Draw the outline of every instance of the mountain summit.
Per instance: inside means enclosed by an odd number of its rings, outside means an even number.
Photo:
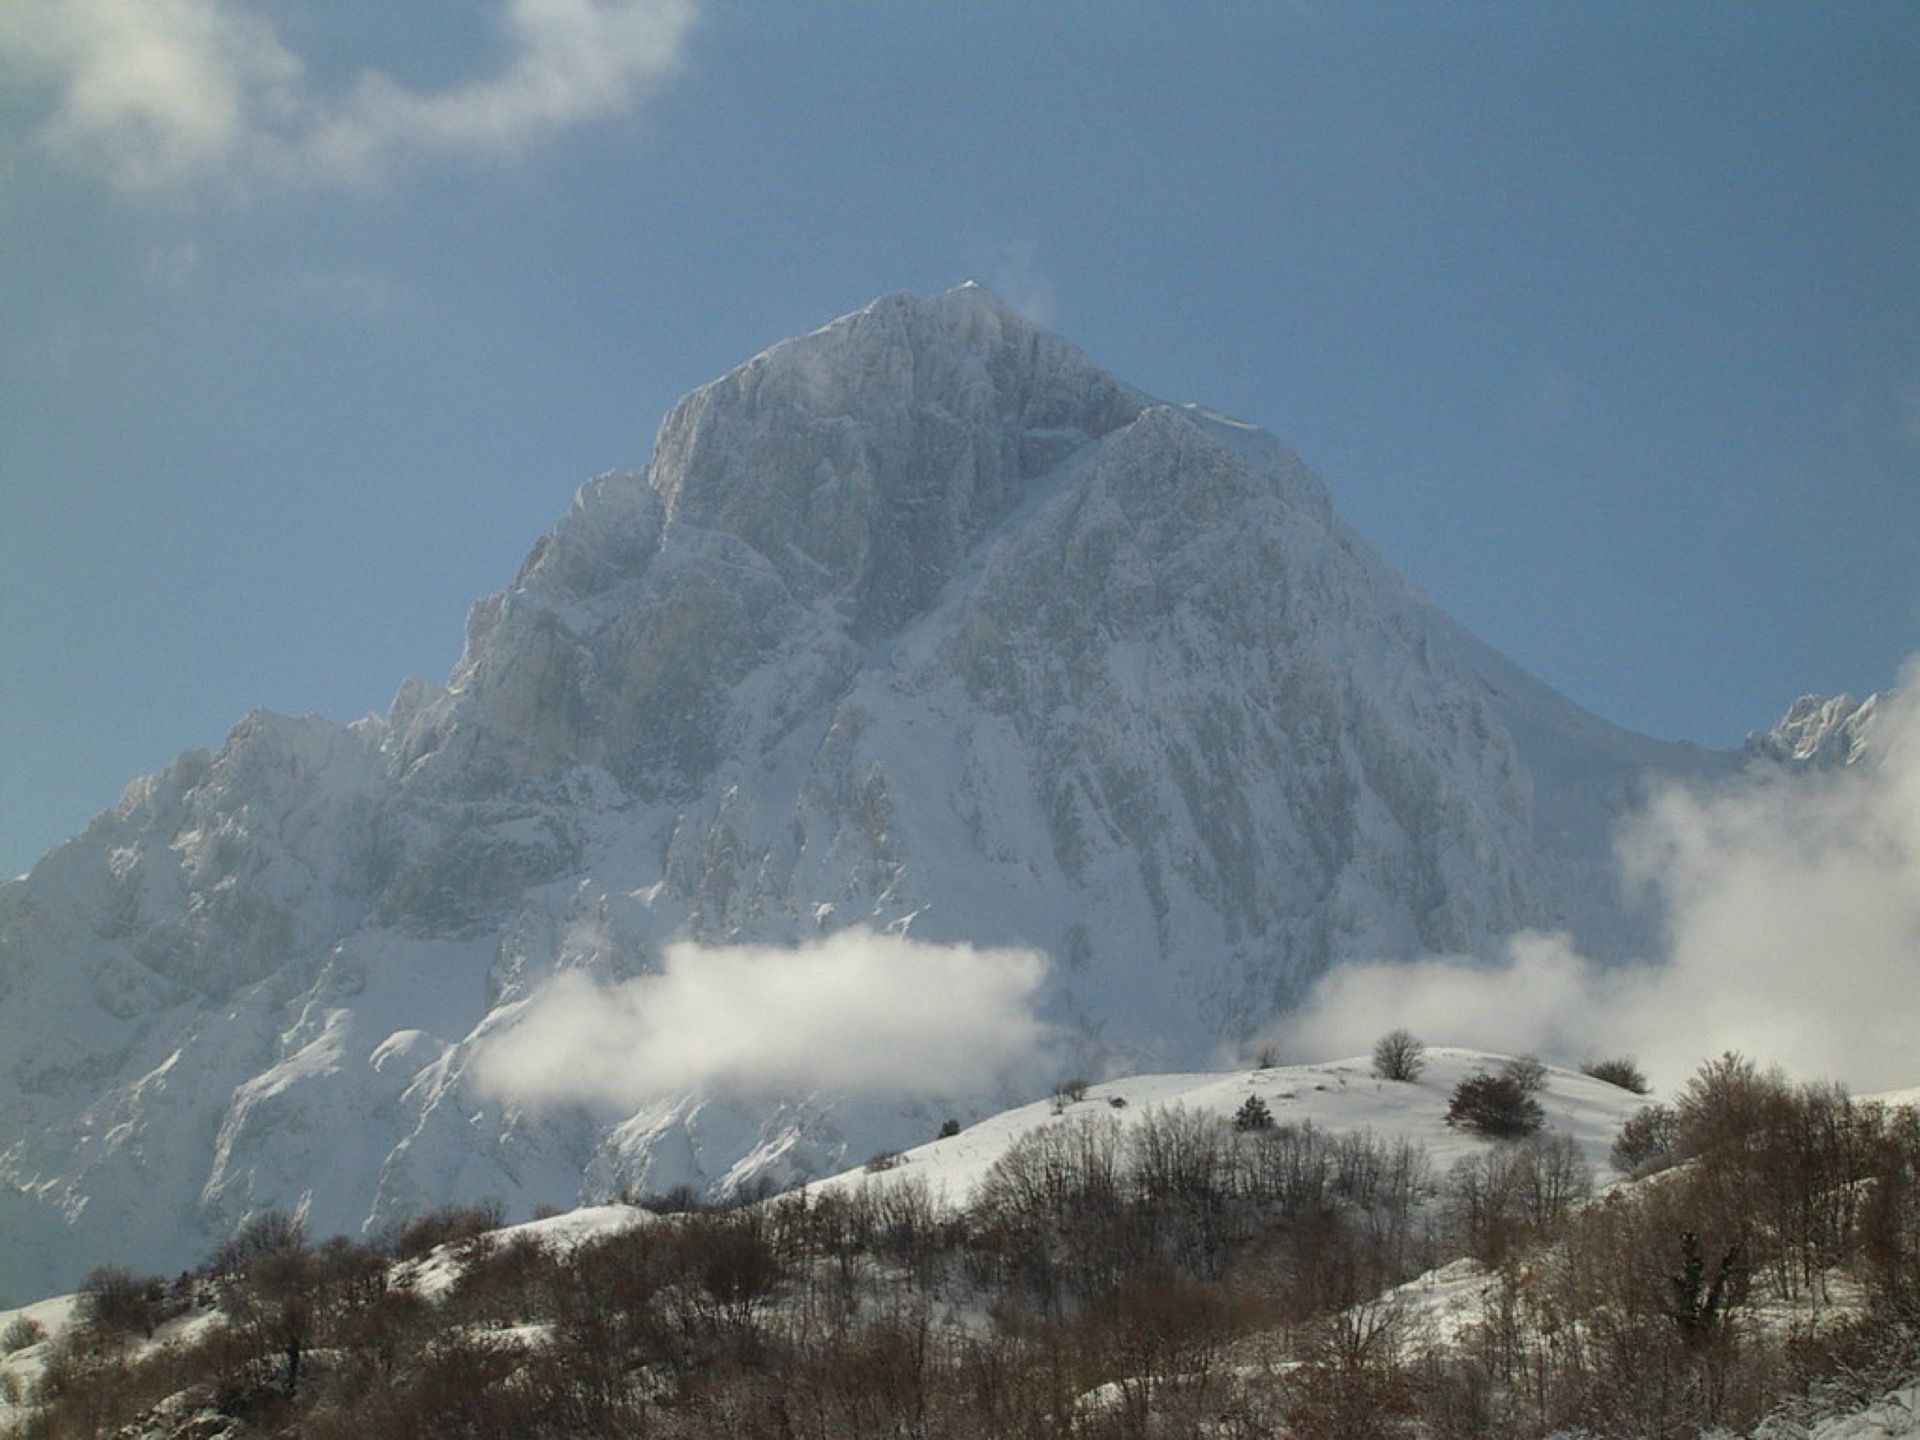
[[[1475,641],[1406,584],[1335,515],[1323,485],[1270,435],[1211,411],[1156,402],[972,285],[930,299],[898,294],[772,349],[682,400],[665,418],[647,469],[592,479],[507,588],[473,607],[464,652],[446,686],[408,682],[387,716],[346,725],[254,713],[216,751],[185,754],[0,896],[0,1154],[1,1299],[65,1285],[102,1259],[177,1266],[260,1207],[302,1210],[318,1234],[376,1227],[451,1197],[499,1196],[514,1210],[627,1188],[724,1187],[824,1172],[925,1134],[928,1113],[819,1095],[668,1094],[639,1108],[514,1106],[476,1084],[475,1055],[505,1014],[560,970],[612,979],[654,972],[669,940],[793,944],[856,925],[930,941],[1035,947],[1050,957],[1042,1009],[1086,1066],[1193,1064],[1260,1024],[1342,959],[1489,950],[1519,926],[1563,926],[1599,955],[1633,942],[1607,863],[1607,827],[1650,776],[1713,773],[1737,759],[1643,739],[1581,711]]]

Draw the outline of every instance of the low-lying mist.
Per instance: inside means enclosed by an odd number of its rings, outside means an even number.
[[[608,987],[578,972],[564,972],[540,988],[501,1031],[481,1043],[475,1073],[488,1091],[525,1102],[609,1101],[625,1105],[695,1091],[830,1093],[903,1097],[964,1094],[1037,1081],[1052,1036],[1033,1009],[1047,963],[1038,951],[935,944],[856,927],[796,947],[667,945],[661,971]]]
[[[1640,965],[1607,968],[1581,955],[1563,935],[1527,933],[1514,937],[1502,962],[1490,965],[1452,956],[1344,967],[1325,976],[1300,1010],[1277,1021],[1269,1038],[1292,1058],[1313,1059],[1364,1052],[1384,1030],[1404,1025],[1429,1040],[1574,1061],[1620,1054],[1636,1054],[1658,1087],[1680,1083],[1704,1058],[1735,1049],[1805,1079],[1832,1078],[1865,1092],[1920,1083],[1920,674],[1920,657],[1914,657],[1873,732],[1874,761],[1836,769],[1752,772],[1712,788],[1670,787],[1620,829],[1615,850],[1625,883],[1644,889],[1663,919],[1662,953]]]

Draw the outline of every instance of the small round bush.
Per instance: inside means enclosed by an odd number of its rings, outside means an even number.
[[[1506,1074],[1496,1075],[1478,1073],[1460,1081],[1453,1093],[1446,1119],[1448,1125],[1498,1139],[1518,1139],[1534,1133],[1543,1124],[1544,1114],[1539,1104],[1521,1082]]]
[[[1591,1061],[1581,1067],[1582,1073],[1638,1095],[1649,1094],[1650,1087],[1646,1077],[1631,1057],[1617,1057],[1610,1059]]]

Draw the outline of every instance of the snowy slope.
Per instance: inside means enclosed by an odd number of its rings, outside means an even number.
[[[666,1096],[637,1110],[587,1104],[539,1111],[489,1098],[472,1080],[474,1051],[512,1006],[559,969],[615,979],[653,971],[665,940],[792,942],[858,923],[937,941],[1032,945],[1053,958],[1043,1008],[1090,1073],[1209,1064],[1342,959],[1491,950],[1519,926],[1567,927],[1595,955],[1630,953],[1638,933],[1606,870],[1607,827],[1651,777],[1709,775],[1741,761],[1629,735],[1576,708],[1481,646],[1401,581],[1335,514],[1324,487],[1273,437],[1211,411],[1158,404],[972,285],[928,300],[899,294],[769,351],[675,406],[645,470],[592,480],[507,589],[473,607],[464,654],[445,687],[409,681],[388,715],[345,725],[255,713],[216,751],[188,753],[0,895],[0,1298],[58,1289],[104,1258],[173,1268],[264,1205],[301,1209],[316,1232],[359,1232],[452,1196],[501,1198],[514,1211],[643,1188],[800,1179],[922,1135],[940,1111],[820,1095]],[[972,1116],[1012,1098],[980,1094],[947,1102]]]
[[[1083,1116],[1109,1116],[1125,1130],[1142,1122],[1156,1110],[1177,1107],[1230,1120],[1251,1095],[1266,1103],[1277,1127],[1310,1125],[1331,1135],[1367,1133],[1386,1145],[1403,1140],[1424,1148],[1438,1177],[1463,1158],[1487,1150],[1494,1142],[1444,1123],[1452,1091],[1461,1080],[1476,1073],[1498,1073],[1509,1057],[1453,1047],[1433,1047],[1426,1051],[1427,1066],[1415,1082],[1390,1082],[1374,1077],[1367,1057],[1260,1069],[1132,1076],[1089,1086],[1084,1098],[1058,1109],[1052,1098],[1008,1109],[946,1137],[904,1150],[884,1169],[855,1168],[813,1183],[809,1190],[836,1191],[908,1183],[923,1184],[931,1197],[955,1208],[967,1205],[995,1162],[1023,1136],[1038,1128]],[[1609,1178],[1607,1155],[1622,1123],[1649,1102],[1646,1098],[1577,1072],[1548,1066],[1546,1086],[1537,1097],[1545,1115],[1543,1133],[1572,1137],[1600,1181]]]

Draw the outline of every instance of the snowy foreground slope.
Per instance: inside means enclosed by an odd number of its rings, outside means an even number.
[[[242,1436],[348,1422],[349,1433],[420,1434],[410,1393],[450,1400],[436,1367],[465,1354],[463,1404],[489,1394],[498,1420],[561,1402],[593,1415],[591,1396],[617,1396],[636,1433],[666,1420],[690,1434],[761,1433],[722,1376],[752,1377],[810,1419],[809,1385],[862,1397],[845,1429],[831,1421],[801,1434],[896,1434],[940,1413],[929,1434],[1311,1435],[1329,1392],[1361,1416],[1344,1434],[1700,1435],[1703,1440],[1859,1440],[1920,1434],[1910,1356],[1888,1332],[1878,1352],[1845,1348],[1866,1294],[1855,1256],[1789,1299],[1771,1262],[1757,1262],[1734,1337],[1719,1357],[1747,1356],[1738,1384],[1710,1402],[1684,1384],[1626,1395],[1592,1381],[1635,1298],[1620,1275],[1648,1269],[1664,1291],[1666,1259],[1633,1214],[1664,1232],[1688,1211],[1665,1208],[1727,1153],[1637,1180],[1607,1172],[1603,1152],[1642,1098],[1584,1075],[1548,1067],[1538,1093],[1549,1143],[1570,1137],[1610,1194],[1573,1208],[1497,1267],[1461,1254],[1461,1173],[1480,1178],[1524,1149],[1447,1127],[1443,1115],[1460,1080],[1504,1069],[1507,1056],[1436,1048],[1415,1083],[1379,1081],[1366,1061],[1131,1077],[987,1117],[962,1132],[731,1214],[657,1215],[627,1204],[591,1207],[385,1256],[361,1252],[381,1280],[334,1255],[182,1278],[145,1331],[124,1321],[88,1326],[79,1296],[0,1311],[0,1431],[59,1428],[89,1381],[111,1391],[104,1424],[125,1437]],[[1279,1299],[1302,1270],[1281,1236],[1305,1222],[1293,1244],[1315,1251],[1391,1234],[1385,1191],[1362,1203],[1336,1183],[1306,1214],[1269,1194],[1270,1212],[1243,1229],[1225,1218],[1255,1192],[1213,1192],[1226,1251],[1186,1252],[1185,1271],[1164,1269],[1180,1250],[1182,1199],[1137,1188],[1145,1156],[1208,1134],[1248,1165],[1310,1126],[1330,1148],[1356,1142],[1382,1176],[1402,1145],[1422,1159],[1406,1170],[1423,1260],[1385,1275],[1311,1323]],[[1113,1309],[1082,1293],[1047,1322],[1011,1235],[1041,1173],[991,1199],[994,1164],[1053,1134],[1052,1164],[1083,1152],[1072,1137],[1111,1126],[1134,1221],[1105,1233],[1120,1248],[1158,1230],[1162,1250],[1135,1251],[1121,1315],[1150,1317],[1113,1337]],[[722,1327],[746,1325],[754,1344],[716,1344],[700,1305],[715,1241],[725,1235],[771,1243],[768,1287]],[[1007,1401],[1042,1374],[1067,1387],[1041,1426],[955,1426],[953,1411]],[[1657,1311],[1624,1352],[1631,1368],[1689,1374],[1702,1357],[1677,1336],[1675,1311]],[[297,1393],[286,1380],[275,1276],[305,1275],[301,1313],[329,1318],[307,1334]],[[892,1227],[921,1210],[899,1187],[971,1215],[959,1226],[921,1224],[912,1250]],[[1523,1402],[1487,1358],[1544,1350],[1563,1357],[1550,1373],[1518,1360]],[[1225,1124],[1251,1096],[1263,1100],[1280,1129],[1239,1135]],[[906,1366],[872,1366],[882,1336],[917,1335]],[[1795,1345],[1818,1356],[1817,1338],[1866,1367],[1787,1363]],[[1326,1336],[1369,1337],[1351,1371],[1327,1357]],[[1463,1429],[1457,1395],[1477,1383],[1484,1424]],[[996,1386],[971,1386],[965,1362],[994,1355]],[[1062,1198],[1070,1229],[1113,1223]],[[1580,1218],[1612,1221],[1605,1242],[1580,1244]],[[1183,1317],[1179,1334],[1146,1343],[1162,1314]],[[1734,1177],[1724,1171],[1692,1191],[1708,1197]],[[1764,1187],[1734,1187],[1762,1214]],[[1590,1264],[1596,1255],[1625,1257],[1626,1272]],[[1205,1287],[1231,1307],[1194,1307]],[[1548,1410],[1582,1417],[1574,1429],[1544,1417]],[[1555,1384],[1591,1390],[1585,1404]]]
[[[1454,1085],[1471,1074],[1497,1072],[1509,1057],[1438,1046],[1426,1051],[1426,1067],[1414,1083],[1380,1081],[1364,1056],[1318,1064],[1173,1074],[1146,1074],[1090,1085],[1081,1099],[1061,1106],[1049,1099],[990,1115],[960,1133],[903,1151],[884,1170],[859,1166],[808,1186],[814,1194],[917,1184],[942,1207],[965,1208],[990,1169],[1017,1141],[1039,1129],[1109,1118],[1124,1132],[1172,1108],[1229,1119],[1251,1095],[1266,1102],[1277,1126],[1310,1125],[1333,1136],[1365,1134],[1384,1144],[1405,1141],[1424,1150],[1437,1177],[1462,1158],[1488,1150],[1494,1143],[1444,1123]],[[1597,1176],[1608,1175],[1606,1154],[1623,1121],[1646,1103],[1644,1098],[1580,1073],[1549,1067],[1539,1096],[1547,1134],[1572,1137]],[[558,1255],[588,1241],[652,1221],[648,1212],[624,1204],[579,1209],[495,1231],[496,1244],[525,1238]],[[464,1248],[450,1245],[396,1268],[395,1281],[427,1300],[439,1300],[462,1272]],[[29,1390],[49,1350],[43,1343],[0,1358],[0,1425],[17,1416],[5,1402],[7,1376],[22,1395]],[[39,1323],[50,1340],[74,1320],[76,1297],[69,1294],[0,1312],[0,1330],[22,1315]],[[191,1314],[169,1322],[152,1343],[177,1343],[195,1336],[211,1317]]]
[[[0,1299],[46,1292],[108,1258],[173,1268],[262,1206],[302,1210],[316,1232],[363,1232],[453,1196],[501,1198],[513,1212],[640,1188],[797,1180],[919,1137],[935,1113],[985,1114],[1013,1095],[952,1096],[918,1109],[827,1093],[534,1107],[477,1085],[475,1055],[521,1001],[562,970],[610,980],[656,971],[664,941],[793,943],[859,924],[937,942],[1033,946],[1051,959],[1041,1013],[1067,1035],[1065,1064],[1094,1073],[1210,1063],[1343,959],[1491,950],[1518,927],[1564,927],[1597,956],[1631,953],[1644,922],[1621,909],[1608,861],[1608,824],[1656,779],[1719,774],[1772,752],[1720,755],[1632,736],[1576,708],[1486,649],[1409,588],[1334,513],[1322,484],[1264,432],[1202,409],[1156,403],[975,287],[928,299],[897,295],[769,351],[675,406],[646,469],[592,480],[507,589],[473,607],[463,657],[445,686],[408,682],[387,715],[353,723],[250,714],[216,751],[187,753],[0,895]],[[1809,715],[1783,755],[1818,744]]]
[[[1465,1157],[1486,1151],[1492,1142],[1445,1123],[1452,1091],[1460,1081],[1475,1073],[1497,1073],[1509,1058],[1461,1048],[1428,1048],[1425,1069],[1413,1083],[1379,1080],[1364,1056],[1318,1064],[1176,1074],[1138,1075],[1088,1086],[1083,1098],[1062,1107],[1052,1098],[1003,1111],[950,1136],[900,1152],[881,1169],[864,1166],[813,1183],[811,1190],[844,1190],[909,1182],[924,1185],[933,1199],[950,1206],[965,1206],[993,1165],[1021,1137],[1042,1126],[1085,1117],[1109,1117],[1125,1132],[1157,1111],[1177,1107],[1230,1120],[1250,1096],[1261,1099],[1277,1126],[1312,1126],[1333,1136],[1366,1133],[1385,1145],[1403,1140],[1423,1148],[1438,1175]],[[1572,1138],[1596,1175],[1607,1176],[1609,1150],[1623,1122],[1648,1103],[1647,1098],[1580,1073],[1549,1067],[1540,1099],[1546,1133]]]

